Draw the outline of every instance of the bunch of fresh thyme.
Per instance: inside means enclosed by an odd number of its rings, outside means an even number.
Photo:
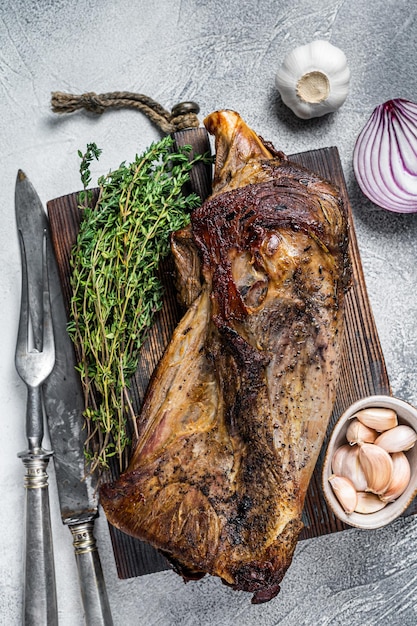
[[[110,457],[117,456],[120,463],[129,440],[127,424],[130,415],[135,428],[135,415],[129,399],[129,381],[137,366],[139,349],[152,322],[154,313],[162,307],[162,287],[157,276],[159,261],[169,253],[169,233],[183,227],[189,222],[189,212],[201,202],[197,195],[184,196],[180,191],[188,180],[191,167],[201,156],[189,161],[189,146],[174,153],[172,139],[168,136],[150,147],[130,164],[123,163],[118,169],[99,179],[99,197],[95,209],[90,208],[83,203],[83,214],[78,238],[71,257],[72,273],[71,277],[72,297],[69,331],[81,357],[78,367],[85,390],[86,406],[85,415],[89,431],[89,438],[96,445],[87,447],[86,455],[92,469],[108,467]],[[84,156],[83,175],[89,182],[88,169],[89,157],[99,157],[91,148]]]

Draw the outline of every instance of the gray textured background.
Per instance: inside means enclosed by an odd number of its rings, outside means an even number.
[[[23,527],[23,466],[15,454],[24,448],[25,390],[14,369],[13,361],[20,293],[20,265],[14,214],[14,183],[18,167],[24,169],[44,201],[80,189],[77,150],[94,140],[104,153],[92,170],[95,178],[147,147],[159,134],[146,118],[134,111],[115,111],[99,117],[82,113],[59,119],[50,112],[50,93],[56,89],[71,92],[127,90],[145,93],[169,108],[181,100],[194,99],[201,104],[201,117],[220,107],[235,108],[256,131],[288,153],[335,145],[339,148],[353,209],[366,280],[394,394],[417,405],[416,359],[416,296],[417,217],[392,214],[378,210],[360,194],[352,173],[352,155],[355,139],[375,105],[397,96],[417,100],[416,44],[417,20],[415,0],[291,0],[240,0],[162,0],[151,2],[129,0],[3,0],[0,7],[0,165],[1,176],[0,311],[1,344],[0,385],[2,412],[0,446],[1,505],[0,510],[0,624],[21,624],[22,537]],[[248,594],[231,592],[213,577],[185,585],[174,573],[165,572],[127,581],[117,579],[106,523],[102,515],[96,528],[116,626],[152,625],[225,626],[234,624],[266,626],[417,624],[417,519],[401,520],[382,530],[371,532],[350,531],[300,543],[279,596],[269,604],[251,607]],[[345,105],[333,116],[302,122],[281,104],[274,86],[274,76],[285,54],[294,47],[319,38],[325,38],[345,51],[352,73],[350,92]],[[60,624],[70,626],[84,623],[69,530],[62,527],[51,475],[53,528],[55,543]]]

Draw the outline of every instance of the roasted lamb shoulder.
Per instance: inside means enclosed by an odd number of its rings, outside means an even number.
[[[109,521],[120,530],[148,542],[163,552],[185,579],[198,578],[207,573],[218,576],[232,588],[252,592],[255,604],[269,600],[278,593],[280,583],[291,561],[302,524],[301,517],[306,492],[325,434],[335,398],[343,323],[343,300],[349,277],[347,218],[337,190],[330,183],[290,161],[258,137],[234,111],[218,111],[205,118],[205,126],[216,138],[216,160],[212,196],[192,214],[190,227],[172,235],[172,249],[178,266],[179,294],[188,308],[178,325],[150,383],[138,422],[139,438],[128,469],[116,482],[101,487],[101,502]]]

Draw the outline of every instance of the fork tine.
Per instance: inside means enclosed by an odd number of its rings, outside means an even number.
[[[22,258],[22,288],[20,317],[16,347],[15,362],[16,368],[21,378],[29,385],[35,386],[43,382],[52,371],[55,361],[55,351],[52,316],[48,275],[46,249],[48,242],[46,231],[44,232],[42,247],[42,345],[40,349],[29,350],[29,333],[30,311],[27,261],[24,240],[19,230]]]
[[[24,240],[21,232],[19,229],[19,240],[21,251],[22,267],[21,290],[21,295],[20,314],[18,332],[16,347],[15,360],[16,368],[19,374],[21,369],[22,358],[27,354],[28,348],[29,316],[29,300],[28,277],[26,254]]]
[[[49,280],[47,262],[47,248],[50,244],[45,230],[44,233],[43,262],[43,328],[42,351],[45,357],[45,371],[47,368],[46,362],[48,362],[49,369],[48,374],[52,371],[55,361],[55,348],[52,315],[50,296]]]

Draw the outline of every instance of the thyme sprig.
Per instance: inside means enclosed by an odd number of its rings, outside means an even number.
[[[102,150],[94,143],[89,143],[86,147],[86,151],[83,153],[78,149],[78,155],[81,160],[79,170],[83,186],[83,190],[79,194],[79,201],[82,206],[88,206],[88,205],[92,198],[92,192],[88,189],[91,179],[90,164],[94,159],[99,160]]]
[[[78,238],[71,257],[72,274],[71,279],[72,295],[69,331],[81,357],[78,367],[84,387],[86,402],[85,416],[89,431],[89,441],[96,444],[87,448],[86,454],[92,468],[108,468],[110,457],[117,456],[121,467],[124,452],[130,442],[128,422],[129,416],[134,429],[136,421],[129,397],[129,382],[137,367],[139,351],[155,314],[162,306],[163,289],[157,275],[160,260],[169,253],[169,234],[189,223],[189,212],[201,202],[196,194],[185,196],[181,191],[189,176],[192,165],[202,157],[189,160],[189,146],[173,153],[173,139],[168,136],[150,147],[130,164],[122,163],[118,169],[99,179],[99,197],[95,208],[84,207]]]

